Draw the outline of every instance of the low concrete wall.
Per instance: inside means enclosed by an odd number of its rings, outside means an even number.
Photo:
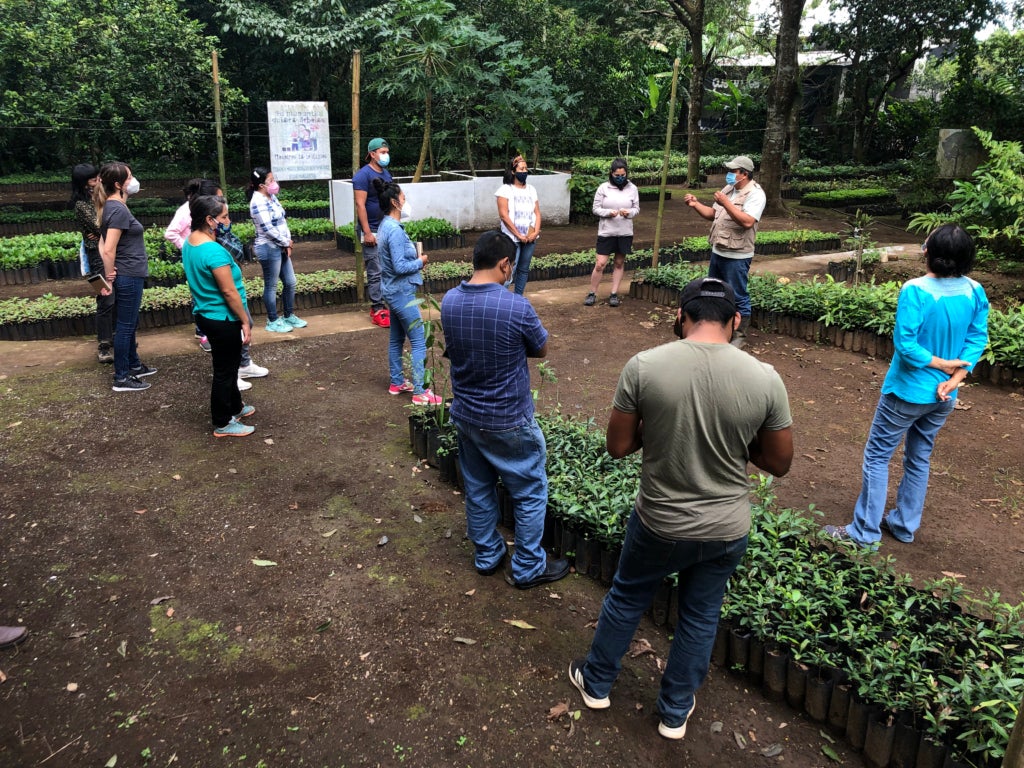
[[[413,184],[410,177],[395,177],[396,181],[401,184],[407,200],[412,208],[414,220],[436,217],[447,220],[460,230],[486,230],[499,226],[495,193],[501,185],[502,170],[479,171],[475,177],[466,172],[445,172],[439,175],[422,177],[420,182]],[[565,225],[569,223],[569,173],[541,170],[530,174],[528,182],[537,189],[543,225]],[[330,181],[331,217],[335,227],[350,223],[354,220],[354,200],[351,179]]]

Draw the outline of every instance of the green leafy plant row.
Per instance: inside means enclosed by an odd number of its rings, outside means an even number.
[[[873,176],[882,176],[899,175],[905,177],[913,171],[913,162],[909,160],[900,160],[873,166],[861,165],[843,165],[819,166],[809,162],[800,164],[790,169],[789,175],[791,179],[811,180],[809,179],[829,180],[846,178],[851,179],[861,179]]]
[[[403,224],[406,234],[415,242],[454,236],[461,234],[460,230],[448,221],[434,217],[419,220],[409,221]],[[354,240],[355,236],[355,229],[354,222],[339,226],[336,230],[339,235]]]
[[[847,188],[817,192],[813,192],[803,195],[800,202],[804,205],[818,207],[834,207],[885,202],[893,200],[895,196],[893,192],[886,188]]]

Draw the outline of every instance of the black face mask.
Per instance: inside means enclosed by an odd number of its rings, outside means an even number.
[[[619,188],[623,188],[628,182],[628,178],[625,176],[612,176],[611,179],[613,184]]]

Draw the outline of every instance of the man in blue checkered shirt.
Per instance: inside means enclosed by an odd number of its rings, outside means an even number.
[[[480,575],[491,575],[501,568],[508,551],[503,537],[496,528],[500,515],[495,486],[499,477],[513,499],[515,518],[515,548],[511,560],[511,581],[517,588],[526,589],[563,578],[570,569],[565,559],[549,560],[541,545],[547,502],[546,444],[535,418],[527,357],[546,357],[548,333],[528,300],[503,288],[512,273],[515,247],[511,240],[496,230],[482,234],[473,251],[474,276],[446,294],[442,303],[441,316],[453,388],[451,417],[457,433],[460,465],[464,479],[468,535],[475,547],[475,566]]]

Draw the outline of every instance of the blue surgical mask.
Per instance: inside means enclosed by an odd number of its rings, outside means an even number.
[[[382,154],[376,159],[379,165],[384,168],[388,167],[390,162],[390,154]]]
[[[729,171],[726,175],[725,180],[727,185],[735,185],[737,180],[737,174],[733,171]]]
[[[231,232],[231,224],[226,224],[218,221],[216,227],[216,232],[217,236],[225,236]]]
[[[528,177],[528,172],[516,172],[515,177],[518,182],[525,184]]]

